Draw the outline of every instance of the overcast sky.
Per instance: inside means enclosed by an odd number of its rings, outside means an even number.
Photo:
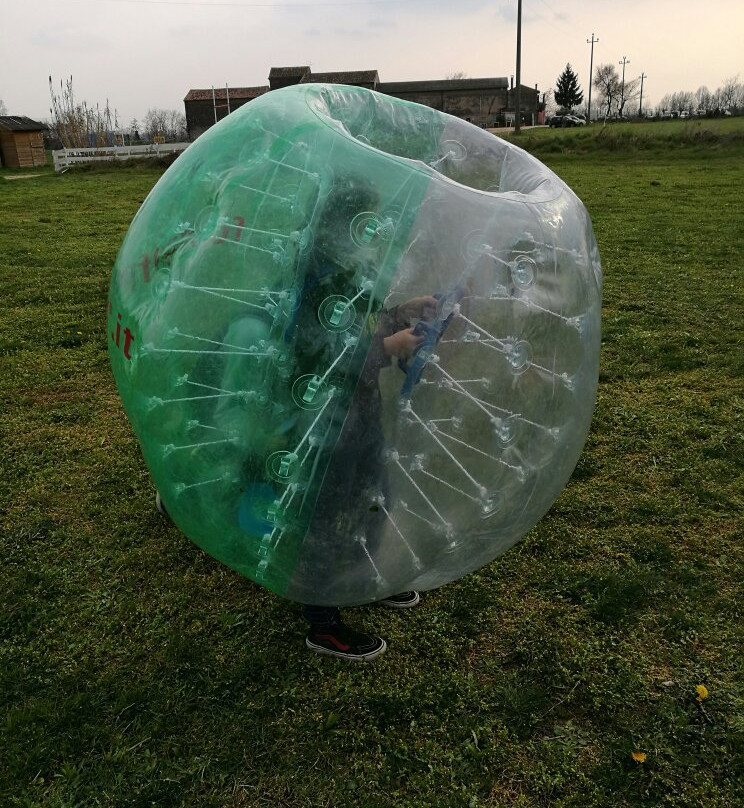
[[[183,110],[183,99],[190,88],[264,86],[271,66],[310,65],[314,71],[378,69],[381,81],[437,79],[460,70],[472,78],[510,76],[515,72],[516,0],[326,0],[39,0],[0,0],[0,97],[10,113],[40,119],[49,118],[49,74],[58,82],[72,75],[76,97],[91,104],[110,102],[124,125],[154,108]],[[627,56],[626,79],[645,73],[644,105],[657,103],[665,93],[707,85],[712,91],[737,73],[744,81],[744,0],[523,0],[522,84],[550,90],[568,61],[576,70],[585,93],[588,85],[591,35],[595,34],[594,63],[618,63]]]

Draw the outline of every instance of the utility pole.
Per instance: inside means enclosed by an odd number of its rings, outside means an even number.
[[[595,39],[594,33],[592,31],[591,39],[587,39],[586,42],[591,44],[590,66],[589,81],[588,108],[587,113],[588,123],[591,123],[591,98],[593,78],[593,52],[595,43],[599,42],[598,38]]]
[[[640,87],[640,92],[639,113],[639,117],[642,117],[642,111],[643,91],[643,87],[644,79],[648,76],[642,72],[640,79],[641,82]]]
[[[631,63],[626,56],[623,56],[622,61],[618,62],[623,65],[620,101],[620,117],[623,117],[624,103],[624,93],[625,73],[625,69],[626,65]]]
[[[520,94],[521,72],[521,28],[522,6],[522,0],[518,0],[517,23],[516,63],[516,85],[515,108],[515,133],[518,134],[521,130],[521,99]]]

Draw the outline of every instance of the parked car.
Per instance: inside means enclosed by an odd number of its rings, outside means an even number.
[[[565,114],[561,115],[555,115],[550,118],[548,124],[550,128],[581,126],[586,124],[586,121],[580,116],[572,114]]]

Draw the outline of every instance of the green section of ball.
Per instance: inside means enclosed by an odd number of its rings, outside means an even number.
[[[343,424],[374,336],[374,323],[398,267],[432,174],[399,154],[425,163],[435,159],[444,121],[436,112],[355,89],[309,86],[268,94],[233,113],[192,144],[155,186],[135,217],[118,256],[110,289],[108,325],[111,363],[124,406],[137,435],[154,481],[173,520],[203,549],[247,576],[282,594],[294,573],[297,557],[311,521],[324,471]]]

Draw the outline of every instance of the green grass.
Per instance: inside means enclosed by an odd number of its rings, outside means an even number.
[[[207,557],[154,513],[152,487],[110,377],[104,330],[106,292],[114,256],[134,212],[160,173],[154,168],[73,173],[5,181],[0,170],[0,381],[3,473],[0,479],[0,702],[0,803],[4,806],[215,806],[515,807],[732,808],[742,793],[744,733],[741,642],[742,289],[744,146],[736,137],[669,148],[662,136],[651,147],[546,151],[542,157],[582,196],[592,215],[606,273],[602,370],[594,425],[574,478],[550,512],[517,547],[481,571],[426,596],[422,607],[404,615],[370,608],[354,610],[353,621],[388,638],[389,652],[369,666],[352,666],[306,653],[298,610]],[[547,147],[570,133],[541,131]],[[711,693],[702,704],[695,700],[698,683]],[[630,758],[634,750],[648,754],[644,764]]]
[[[744,142],[744,117],[714,119],[698,119],[634,122],[613,122],[606,124],[600,121],[579,128],[551,129],[546,127],[526,128],[519,134],[508,132],[502,136],[542,158],[553,154],[562,153],[584,154],[596,151],[606,152],[617,151],[652,152],[658,156],[669,150],[697,150],[700,156],[720,148],[742,146]]]

